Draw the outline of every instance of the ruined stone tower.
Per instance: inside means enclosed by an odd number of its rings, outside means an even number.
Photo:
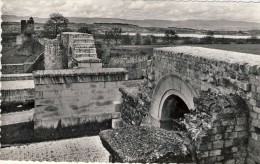
[[[24,34],[33,34],[34,32],[34,21],[32,17],[31,16],[29,20],[21,20],[21,33]]]

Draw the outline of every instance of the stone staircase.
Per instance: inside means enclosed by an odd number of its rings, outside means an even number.
[[[91,59],[95,58],[95,59],[97,58],[96,47],[95,49],[94,39],[92,35],[88,34],[78,34],[73,36],[73,46],[72,55],[74,59],[83,58],[84,56],[85,60],[87,58],[91,58]]]

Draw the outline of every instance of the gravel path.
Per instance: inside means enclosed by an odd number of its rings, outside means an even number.
[[[103,146],[100,140],[99,136],[94,136],[90,137],[85,137],[55,141],[36,143],[16,147],[0,148],[0,160],[9,160],[30,161],[40,161],[71,162],[109,162],[109,154]]]
[[[28,122],[32,120],[33,120],[34,109],[32,109],[28,111],[16,112],[15,112],[4,114],[1,115],[1,124],[2,126],[5,125],[15,124],[24,122]]]

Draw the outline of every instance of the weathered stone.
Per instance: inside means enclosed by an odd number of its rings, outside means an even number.
[[[176,134],[176,132],[169,131],[154,127],[149,127],[131,126],[133,127],[115,129],[111,130],[107,130],[100,132],[100,138],[104,147],[106,148],[113,157],[114,162],[167,162],[185,162],[191,161],[191,157],[189,154],[187,145],[188,143],[184,141],[181,137]]]

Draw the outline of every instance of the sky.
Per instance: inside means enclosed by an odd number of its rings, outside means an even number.
[[[195,0],[178,0],[144,0],[146,1],[138,0],[64,0],[2,0],[2,14],[11,15],[40,17],[47,18],[50,13],[58,12],[67,17],[95,17],[112,18],[133,19],[138,20],[147,19],[170,20],[176,21],[177,20],[197,19],[208,20],[215,20],[222,19],[239,21],[260,22],[260,0],[247,0],[252,2],[242,3],[241,0],[223,0],[208,0],[202,0],[199,2]],[[241,2],[233,2],[235,1],[239,1]],[[215,2],[208,2],[213,1]]]

